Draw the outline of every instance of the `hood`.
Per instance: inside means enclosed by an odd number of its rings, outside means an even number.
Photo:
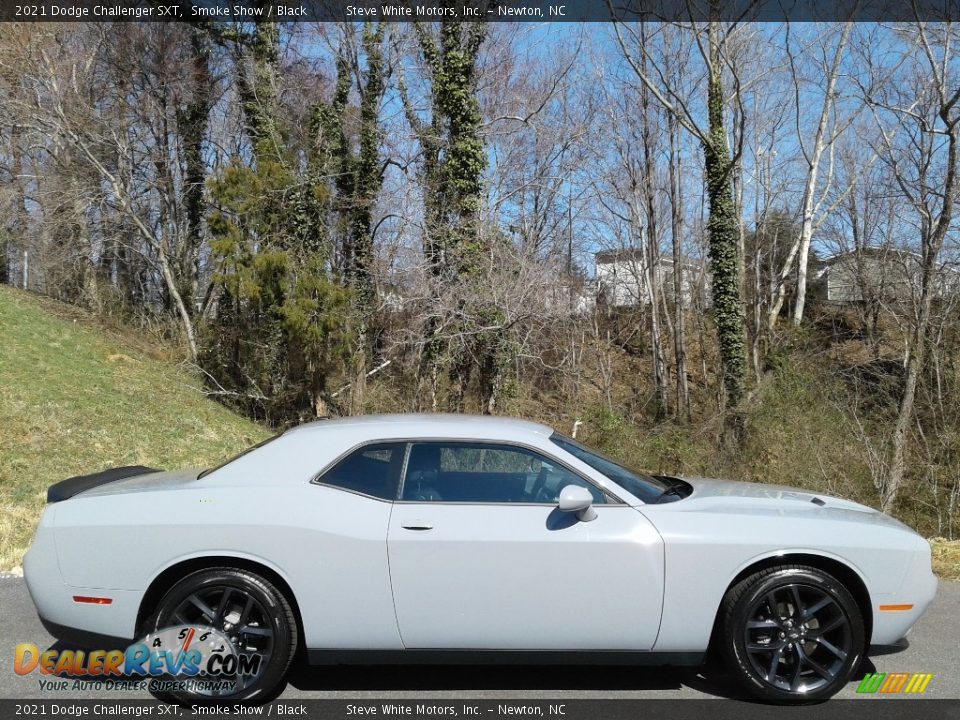
[[[685,477],[681,479],[693,486],[693,493],[682,501],[670,504],[678,510],[684,509],[703,512],[717,512],[753,514],[757,513],[815,517],[822,518],[843,516],[847,519],[893,526],[913,532],[909,527],[893,518],[867,506],[848,500],[810,491],[785,486],[696,477]]]
[[[694,494],[699,498],[745,498],[768,499],[787,501],[806,502],[810,503],[816,496],[824,500],[828,497],[813,492],[790,487],[768,484],[697,477],[683,477],[682,479],[694,486]],[[860,506],[856,503],[830,498],[835,501]]]

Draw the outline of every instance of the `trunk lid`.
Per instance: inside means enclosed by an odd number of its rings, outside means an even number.
[[[189,484],[197,480],[199,470],[195,469],[176,471],[164,471],[143,466],[125,466],[87,475],[73,477],[48,487],[47,499],[48,503],[60,502],[79,495],[87,497],[117,494],[121,493],[170,489]]]

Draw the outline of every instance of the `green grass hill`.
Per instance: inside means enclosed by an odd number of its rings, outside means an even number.
[[[125,332],[107,329],[74,308],[0,285],[0,547],[0,571],[19,567],[44,504],[47,486],[69,476],[93,472],[113,466],[140,464],[166,469],[213,465],[268,435],[267,430],[235,414],[200,392],[201,379],[180,366],[168,350]]]

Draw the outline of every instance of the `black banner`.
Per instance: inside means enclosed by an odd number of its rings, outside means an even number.
[[[185,718],[238,717],[305,718],[311,720],[355,720],[363,718],[434,720],[441,718],[483,718],[494,720],[521,718],[551,718],[555,720],[725,720],[767,720],[773,716],[781,720],[898,720],[906,716],[914,720],[957,720],[960,716],[960,700],[901,700],[873,697],[854,700],[833,700],[816,705],[795,707],[774,707],[753,703],[725,700],[634,700],[496,699],[443,698],[432,700],[391,699],[299,700],[277,701],[258,706],[225,703],[217,705],[187,706],[169,705],[157,702],[114,700],[0,700],[1,718]]]
[[[35,0],[4,0],[0,5],[0,22],[264,22],[327,22],[350,21],[423,22],[440,20],[474,22],[609,22],[613,19],[624,21],[704,21],[710,19],[751,22],[866,21],[906,22],[960,19],[960,0],[713,0],[685,0]]]

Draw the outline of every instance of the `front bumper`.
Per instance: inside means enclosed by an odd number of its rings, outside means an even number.
[[[910,565],[897,593],[890,595],[878,595],[873,597],[873,630],[871,642],[875,645],[893,645],[906,636],[909,631],[924,613],[936,595],[938,581],[931,568],[929,546],[928,544],[926,553],[919,553]],[[909,610],[882,610],[882,606],[900,606],[913,605]]]

